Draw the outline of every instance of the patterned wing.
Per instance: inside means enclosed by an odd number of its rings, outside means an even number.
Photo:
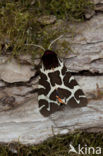
[[[69,91],[70,95],[68,96],[66,96],[66,104],[67,104],[71,107],[75,108],[76,107],[83,107],[87,105],[87,99],[84,93],[80,87],[77,82],[66,67],[64,65],[63,70],[63,74],[62,72],[63,76],[63,82],[66,90],[67,89]]]
[[[53,113],[57,111],[61,108],[60,105],[61,104],[57,102],[56,93],[57,95],[56,91],[57,93],[56,89],[56,85],[57,83],[60,87],[61,81],[60,77],[58,77],[59,72],[55,70],[55,71],[50,70],[46,70],[46,72],[43,68],[43,65],[42,68],[41,67],[40,72],[39,84],[38,88],[39,88],[38,95],[39,109],[41,114],[46,117],[47,116],[48,116]]]
[[[39,88],[38,96],[39,108],[42,115],[46,117],[55,112],[62,109],[65,105],[69,105],[71,107],[81,107],[86,106],[87,102],[87,100],[83,92],[80,88],[73,76],[72,77],[70,73],[61,61],[59,59],[59,66],[53,69],[49,70],[50,69],[46,70],[44,69],[43,64],[40,70]]]

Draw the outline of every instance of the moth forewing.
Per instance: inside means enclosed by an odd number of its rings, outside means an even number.
[[[53,113],[57,111],[62,109],[65,106],[76,107],[82,107],[87,105],[87,101],[86,97],[77,82],[66,67],[65,66],[61,60],[57,57],[56,53],[49,50],[45,51],[43,56],[42,59],[42,64],[40,70],[39,88],[38,97],[39,107],[40,111],[43,116],[48,116]]]

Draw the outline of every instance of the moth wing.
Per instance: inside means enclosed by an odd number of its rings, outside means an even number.
[[[46,117],[55,112],[59,110],[60,108],[60,107],[56,100],[56,95],[54,94],[56,94],[54,90],[53,95],[53,99],[50,99],[50,93],[49,95],[50,91],[52,94],[52,86],[50,81],[48,81],[48,77],[45,72],[44,73],[41,69],[40,74],[39,83],[38,90],[39,88],[38,92],[38,96],[39,110],[42,115]]]
[[[86,106],[88,102],[87,103],[87,99],[83,91],[80,87],[76,80],[75,79],[71,74],[69,70],[64,66],[63,68],[64,72],[63,74],[64,74],[63,78],[64,86],[65,86],[64,88],[66,87],[70,94],[67,98],[66,96],[66,102],[69,106],[74,108],[77,107],[82,107]]]
[[[63,63],[61,62],[59,67],[53,72],[48,72],[43,70],[43,65],[40,72],[39,86],[38,97],[38,98],[40,113],[44,116],[46,117],[55,112],[62,109],[65,105],[69,105],[69,106],[74,108],[77,107],[82,107],[87,105],[87,99],[84,93],[80,87],[77,82],[66,67],[65,67]]]

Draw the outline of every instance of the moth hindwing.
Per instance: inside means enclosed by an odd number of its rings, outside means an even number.
[[[40,70],[39,86],[37,87],[39,88],[38,95],[38,99],[40,112],[44,117],[48,116],[53,113],[59,110],[60,110],[67,105],[67,106],[74,107],[82,107],[87,105],[87,101],[86,97],[80,87],[77,82],[63,63],[57,56],[55,53],[49,50],[46,50],[42,58],[42,64]]]

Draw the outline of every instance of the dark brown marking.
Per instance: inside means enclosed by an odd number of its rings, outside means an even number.
[[[75,95],[73,95],[77,98],[75,99],[80,99],[79,96],[80,95],[84,95],[83,91],[80,89],[78,89],[75,93]]]
[[[50,103],[50,111],[48,111],[48,107],[49,105],[47,101],[45,100],[39,100],[39,107],[43,106],[44,104],[44,106],[40,111],[40,112],[43,116],[47,117],[51,114],[62,109],[64,107],[62,106],[58,106],[58,105],[54,103]]]
[[[71,94],[72,93],[68,90],[60,88],[57,89],[59,90],[57,90],[60,97],[60,98],[64,99],[65,97],[68,98]]]
[[[63,79],[65,85],[66,87],[69,82],[69,80],[71,76],[70,72],[66,72],[66,74]]]
[[[54,90],[51,94],[49,98],[51,99],[49,100],[53,100],[56,101],[56,90]]]
[[[75,79],[70,81],[69,83],[69,81],[71,77],[71,76],[70,72],[66,72],[66,74],[63,79],[64,83],[64,85],[70,88],[71,89],[75,88],[73,87],[79,84],[77,82]]]
[[[68,105],[72,108],[83,107],[87,105],[87,98],[83,97],[79,98],[79,95],[84,95],[83,91],[80,89],[76,91],[75,96],[75,97],[76,98],[72,97],[68,102]],[[75,98],[78,100],[81,102],[79,103],[76,102]]]
[[[44,89],[45,88],[40,88],[38,92],[38,95],[45,94],[43,95],[47,95],[50,90],[50,84],[44,79],[40,79],[39,82],[39,84],[43,86],[44,87],[46,88]]]
[[[67,70],[68,69],[64,66],[63,65],[62,71],[62,75],[66,75],[65,74]]]
[[[80,102],[80,103],[76,105],[79,105],[79,107],[82,107],[87,105],[87,98],[85,97],[79,97],[80,95],[84,95],[83,91],[80,89],[79,89],[75,92],[75,96],[78,101],[79,98]]]
[[[42,99],[40,100],[39,101],[39,107],[43,106],[44,104],[44,106],[40,111],[41,114],[46,117],[50,115],[50,113],[51,112],[47,111],[48,106],[48,102],[46,100]]]
[[[40,78],[44,80],[47,80],[47,77],[44,73],[40,72]]]
[[[70,83],[68,83],[69,88],[73,89],[75,85],[76,87],[78,84],[76,80],[74,79],[75,80],[71,80]]]
[[[56,96],[60,96],[58,97],[62,99],[68,98],[71,94],[71,92],[65,89],[59,88],[58,89],[53,91],[50,96],[50,98],[49,96],[50,100],[52,100],[56,101],[57,100]]]
[[[68,105],[72,108],[75,108],[79,106],[79,104],[77,104],[77,103],[73,97],[68,101]]]
[[[61,85],[62,83],[60,76],[60,72],[58,71],[54,71],[56,72],[49,73],[48,75],[50,79],[50,82],[52,86],[55,86],[55,84]]]

